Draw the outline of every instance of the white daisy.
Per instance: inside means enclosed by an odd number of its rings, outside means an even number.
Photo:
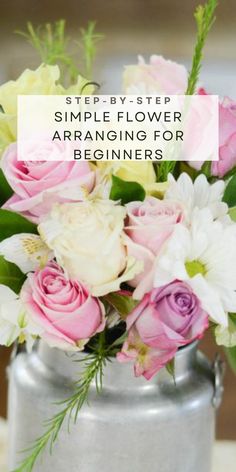
[[[227,326],[228,320],[227,312],[236,312],[236,225],[231,225],[225,226],[219,221],[214,221],[211,213],[209,209],[200,210],[194,209],[191,227],[188,228],[181,224],[177,225],[173,234],[167,243],[161,255],[157,258],[156,263],[154,281],[154,286],[157,287],[167,284],[176,279],[186,281],[191,287],[202,303],[202,306],[214,321],[224,326]]]
[[[191,217],[192,211],[196,208],[200,209],[209,208],[214,219],[219,219],[225,223],[231,221],[227,215],[228,207],[226,203],[222,202],[223,195],[225,188],[225,182],[220,180],[210,185],[204,174],[200,174],[193,183],[191,178],[186,173],[182,173],[177,181],[170,173],[168,179],[169,185],[165,194],[165,199],[175,200],[185,205],[186,211],[186,216],[187,220]]]

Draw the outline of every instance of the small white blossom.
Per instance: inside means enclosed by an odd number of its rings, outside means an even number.
[[[4,240],[0,244],[0,253],[6,260],[15,264],[20,268],[23,273],[27,273],[43,267],[54,255],[38,235],[25,233],[20,234],[16,234]]]
[[[0,345],[10,346],[14,341],[19,340],[19,342],[27,342],[28,349],[31,349],[36,337],[41,334],[41,330],[33,324],[28,317],[24,307],[18,295],[14,292],[8,287],[4,285],[0,285]]]

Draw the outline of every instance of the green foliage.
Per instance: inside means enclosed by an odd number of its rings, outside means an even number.
[[[199,174],[203,174],[205,175],[207,179],[209,179],[211,175],[211,168],[212,162],[210,161],[205,161],[200,170]]]
[[[223,177],[224,180],[228,181],[228,179],[229,179],[236,174],[236,167],[234,167],[228,171]]]
[[[97,45],[104,37],[102,34],[95,32],[96,25],[96,21],[90,21],[86,29],[82,28],[81,27],[80,33],[81,31],[81,41],[83,48],[84,53],[85,69],[85,73],[87,78],[91,79],[92,77],[92,69],[97,50]]]
[[[236,174],[233,174],[235,175],[231,178],[226,187],[223,198],[223,201],[227,203],[229,207],[233,207],[236,206]]]
[[[166,367],[167,372],[170,374],[173,379],[175,385],[176,385],[175,370],[175,358],[174,358],[168,362],[165,367]]]
[[[30,21],[27,24],[27,31],[25,32],[17,31],[17,33],[26,38],[38,53],[42,62],[49,65],[53,65],[57,64],[61,66],[62,70],[69,72],[70,81],[76,81],[79,71],[74,60],[68,52],[67,50],[69,38],[65,35],[65,20],[58,20],[54,24],[48,23],[41,25],[35,28]]]
[[[51,65],[59,64],[64,78],[69,74],[69,79],[72,83],[76,82],[78,76],[80,71],[78,65],[78,59],[68,50],[70,41],[70,39],[66,34],[66,24],[65,20],[60,20],[53,23],[48,23],[41,25],[35,28],[30,21],[27,24],[27,32],[17,31],[17,33],[24,37],[34,48],[39,54],[41,61],[46,64]],[[84,73],[88,73],[88,78],[91,78],[92,66],[96,52],[96,46],[103,36],[95,32],[96,22],[89,22],[86,28],[80,30],[81,36],[81,40],[75,43],[83,46],[84,66],[85,70]]]
[[[232,220],[236,222],[236,206],[235,206],[229,209],[229,216],[230,216]]]
[[[98,344],[94,348],[92,353],[84,356],[84,357],[80,362],[84,365],[79,381],[75,383],[74,394],[64,401],[59,403],[65,407],[56,414],[56,415],[46,422],[46,431],[36,440],[31,448],[27,450],[29,454],[14,472],[31,472],[38,458],[43,452],[48,445],[51,451],[56,441],[61,428],[67,417],[68,419],[68,427],[72,419],[76,423],[79,412],[87,400],[91,384],[95,382],[97,392],[100,393],[102,388],[103,371],[110,354],[109,348],[105,347],[104,333],[101,333],[99,337]]]
[[[16,293],[19,293],[23,283],[25,279],[25,276],[16,265],[7,261],[0,254],[0,283],[9,287]]]
[[[132,296],[125,295],[117,293],[110,293],[104,297],[105,301],[109,303],[119,314],[124,321],[126,318],[132,311],[137,305],[139,303],[138,301],[133,299]]]
[[[157,181],[160,182],[165,182],[167,179],[169,173],[173,174],[176,165],[176,161],[163,161],[159,163],[156,170],[157,172]]]
[[[0,206],[1,206],[12,196],[13,192],[6,179],[5,178],[3,173],[1,169],[0,170]]]
[[[118,177],[113,175],[112,178],[112,185],[110,193],[110,199],[115,201],[119,201],[120,200],[123,205],[128,203],[132,201],[143,201],[145,198],[146,194],[144,189],[139,183],[135,182],[124,181]]]
[[[203,49],[205,45],[208,34],[215,21],[215,12],[218,2],[217,0],[208,0],[206,4],[198,6],[195,12],[195,18],[197,26],[197,36],[195,48],[193,57],[191,70],[189,75],[187,88],[186,95],[192,95],[196,92],[196,87],[199,77],[203,55]]]
[[[0,209],[0,241],[1,241],[15,234],[24,233],[32,233],[37,234],[37,226],[22,216],[14,212],[2,209]]]
[[[229,348],[225,348],[226,355],[231,368],[236,375],[236,345],[235,347]]]

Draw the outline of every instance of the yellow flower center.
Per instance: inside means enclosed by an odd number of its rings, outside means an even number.
[[[198,274],[206,275],[207,271],[205,265],[201,263],[201,262],[197,260],[192,260],[194,261],[188,261],[185,263],[185,267],[188,274],[191,278]]]

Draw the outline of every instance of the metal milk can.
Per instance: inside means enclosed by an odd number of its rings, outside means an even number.
[[[166,369],[162,369],[151,381],[134,377],[132,366],[128,364],[119,364],[115,359],[105,367],[102,393],[98,395],[94,384],[91,388],[89,404],[85,404],[79,414],[76,425],[72,421],[69,434],[67,423],[64,424],[51,455],[48,450],[33,468],[35,472],[112,472],[181,472],[210,472],[212,448],[215,434],[215,412],[221,401],[222,391],[220,362],[216,362],[213,369],[206,358],[197,348],[196,342],[178,351],[175,362],[175,382]],[[31,353],[21,352],[13,359],[9,371],[9,400],[8,409],[10,429],[9,436],[9,470],[13,471],[25,456],[21,451],[27,449],[43,430],[43,423],[63,407],[55,404],[73,394],[73,382],[78,379],[80,363],[73,362],[74,357],[56,349],[51,349],[41,341]]]

